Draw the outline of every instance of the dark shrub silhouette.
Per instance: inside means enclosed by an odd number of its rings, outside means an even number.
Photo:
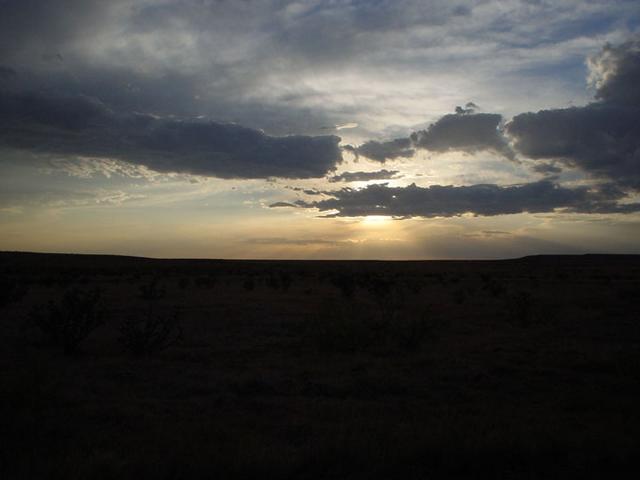
[[[152,354],[166,349],[177,344],[182,340],[183,332],[177,309],[171,313],[157,314],[151,306],[142,313],[130,314],[127,318],[120,326],[120,334],[119,341],[124,349],[128,352],[134,355],[139,356]]]
[[[291,274],[287,272],[281,272],[280,277],[280,284],[283,291],[286,292],[289,290],[293,282],[293,278]]]
[[[140,286],[140,298],[147,300],[155,300],[160,299],[165,297],[166,293],[164,287],[158,285],[157,279],[150,282],[150,283]]]
[[[524,327],[529,326],[534,319],[534,302],[531,294],[525,291],[518,291],[508,297],[507,302],[507,308],[510,322]]]
[[[330,280],[333,285],[338,288],[343,296],[348,299],[353,299],[357,288],[356,282],[353,275],[345,274],[339,274],[332,276]]]
[[[311,318],[307,324],[306,339],[311,347],[322,351],[341,352],[352,352],[364,350],[372,344],[372,338],[371,319],[361,310],[354,308],[349,304],[332,303],[328,302],[323,307],[320,313],[316,316]]]
[[[254,278],[248,277],[243,283],[243,287],[245,291],[253,291],[255,287],[255,283],[253,279]]]
[[[385,350],[416,351],[429,339],[434,340],[438,338],[439,325],[427,311],[417,312],[399,308],[395,306],[385,310],[367,308],[361,304],[340,302],[327,302],[319,314],[307,323],[306,338],[310,346],[322,351],[345,353]]]
[[[0,280],[0,308],[7,306],[13,303],[17,302],[23,298],[26,293],[28,289],[24,283],[20,283],[16,281],[11,281],[8,279]]]
[[[454,291],[453,292],[453,299],[456,304],[461,305],[466,301],[467,295],[466,291],[462,288],[459,288]]]
[[[423,312],[407,313],[397,318],[394,324],[388,325],[387,330],[385,333],[395,347],[405,351],[415,351],[420,349],[427,340],[434,341],[438,339],[439,335],[440,326],[432,317],[428,311]]]
[[[267,278],[265,282],[266,286],[271,289],[276,290],[280,289],[280,283],[279,278],[274,275],[275,274],[270,274]]]
[[[46,305],[33,310],[30,315],[32,322],[43,331],[55,345],[61,346],[66,354],[72,354],[78,351],[80,343],[93,331],[104,323],[104,312],[100,304],[101,291],[97,289],[86,291],[75,288],[66,292],[58,303],[50,302]]]

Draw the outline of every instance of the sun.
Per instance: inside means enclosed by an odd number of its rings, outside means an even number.
[[[368,215],[363,218],[362,223],[363,225],[373,227],[378,227],[386,225],[390,221],[391,217],[387,216],[377,215]]]

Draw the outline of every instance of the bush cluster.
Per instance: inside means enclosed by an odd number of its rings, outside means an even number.
[[[104,311],[100,303],[101,291],[97,289],[85,291],[78,289],[71,289],[65,293],[59,302],[51,302],[32,311],[30,317],[33,323],[56,345],[62,347],[65,353],[72,354],[78,351],[80,343],[96,329],[104,323]]]

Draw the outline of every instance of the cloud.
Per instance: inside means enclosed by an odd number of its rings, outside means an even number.
[[[473,109],[457,107],[456,113],[443,116],[426,130],[415,132],[411,135],[411,139],[416,148],[420,148],[435,152],[458,151],[473,153],[484,150],[490,150],[511,158],[512,154],[505,138],[499,128],[502,118],[500,114],[484,113],[473,113]]]
[[[313,239],[290,239],[278,237],[266,237],[264,238],[254,238],[248,239],[244,242],[247,243],[261,245],[282,245],[305,246],[324,246],[333,247],[353,245],[359,243],[354,240],[334,240],[311,238]]]
[[[589,82],[597,88],[596,98],[609,104],[628,105],[640,106],[640,90],[638,86],[640,79],[640,35],[639,37],[616,46],[609,44],[605,45],[599,53],[589,58],[587,62],[590,71]]]
[[[616,182],[621,186],[640,189],[640,91],[640,39],[635,39],[617,46],[606,45],[601,52],[590,59],[588,64],[591,69],[590,81],[597,87],[596,96],[598,100],[583,107],[545,110],[517,115],[506,126],[507,133],[514,139],[515,149],[521,154],[534,159],[555,159],[569,166],[577,167],[594,176],[607,178]]]
[[[562,168],[558,167],[555,163],[539,163],[533,166],[533,170],[538,173],[546,175],[553,175],[558,174],[562,172]]]
[[[640,189],[640,108],[595,103],[584,107],[540,111],[536,113],[527,113],[516,116],[507,126],[508,133],[514,137],[516,151],[532,159],[555,159],[569,166],[577,167],[596,176],[607,177],[624,185]]]
[[[502,238],[507,236],[511,236],[514,234],[508,231],[494,230],[481,230],[483,231],[464,234],[462,236],[469,238],[482,238],[489,239]]]
[[[288,207],[295,208],[306,207],[307,203],[305,201],[301,200],[297,200],[293,202],[276,202],[272,204],[269,205],[269,208],[273,208]]]
[[[343,160],[338,144],[341,138],[334,136],[311,136],[295,135],[283,137],[268,136],[261,131],[233,124],[226,124],[196,119],[184,119],[133,113],[117,113],[95,98],[82,95],[47,95],[40,93],[10,93],[0,91],[0,126],[4,134],[0,137],[0,145],[45,154],[111,158],[145,166],[156,171],[186,173],[227,178],[312,178],[324,176]]]
[[[413,132],[409,138],[400,138],[385,142],[369,141],[357,147],[348,147],[353,153],[381,162],[400,157],[412,157],[417,149],[422,149],[434,152],[442,153],[450,151],[460,151],[473,154],[482,151],[492,151],[513,160],[513,153],[501,128],[502,116],[498,114],[488,113],[474,113],[478,106],[469,101],[464,108],[457,105],[454,114],[447,114],[439,119],[425,130]]]
[[[5,80],[11,79],[17,75],[17,72],[11,68],[6,66],[0,65],[0,81]]]
[[[336,211],[327,216],[358,217],[372,215],[383,215],[403,218],[418,217],[449,217],[471,214],[478,216],[492,216],[510,214],[552,212],[556,210],[583,213],[622,213],[640,211],[640,204],[619,204],[618,200],[624,198],[624,193],[612,186],[566,188],[548,180],[542,180],[537,182],[511,186],[500,186],[492,184],[483,184],[467,186],[446,186],[434,185],[424,188],[414,184],[404,187],[390,187],[385,184],[374,184],[361,189],[344,188],[338,191],[330,192],[333,198],[310,202],[298,201],[295,206],[307,208],[316,208],[322,211]]]
[[[323,193],[324,192],[318,190],[312,189],[308,189],[300,187],[297,187],[287,186],[284,188],[287,188],[297,192],[301,192],[308,195],[322,195]]]
[[[342,181],[347,182],[365,181],[374,180],[379,180],[399,178],[398,175],[399,171],[382,169],[382,170],[370,172],[344,172],[339,175],[331,176],[328,180],[333,183]]]
[[[358,124],[354,122],[347,122],[349,123],[340,124],[335,126],[336,131],[337,130],[350,129],[357,128],[358,126]]]
[[[117,206],[147,198],[145,194],[136,194],[119,190],[105,189],[100,188],[93,190],[64,190],[47,187],[42,187],[34,191],[13,191],[5,188],[0,194],[0,207],[7,208],[42,207],[58,208],[102,206]]]
[[[118,111],[132,111],[184,117],[202,115],[220,122],[233,122],[273,134],[315,134],[322,125],[339,125],[357,122],[362,128],[354,136],[366,131],[378,132],[391,123],[406,128],[424,120],[424,112],[438,111],[462,101],[470,91],[487,104],[500,104],[504,111],[524,111],[518,104],[550,103],[550,91],[559,99],[574,94],[565,88],[565,67],[597,43],[639,18],[630,2],[559,0],[532,2],[488,0],[468,6],[448,0],[398,0],[325,2],[268,0],[259,1],[167,0],[159,2],[144,0],[66,0],[61,3],[48,0],[3,1],[0,19],[0,63],[19,72],[20,81],[32,90],[53,91],[97,97]],[[522,87],[540,69],[550,86],[535,100],[520,94]],[[594,34],[594,18],[603,19],[597,35],[585,35],[583,28]],[[610,24],[611,18],[623,20]],[[522,75],[519,69],[531,69]]]
[[[361,155],[373,160],[384,162],[387,160],[402,157],[408,158],[414,156],[414,150],[410,139],[406,138],[399,138],[385,142],[379,142],[374,140],[368,141],[357,147],[348,146],[348,149],[355,153],[357,156]]]

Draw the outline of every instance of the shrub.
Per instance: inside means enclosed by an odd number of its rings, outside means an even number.
[[[66,354],[72,354],[78,351],[80,343],[96,329],[104,323],[104,313],[100,303],[101,291],[97,289],[86,291],[78,289],[72,289],[65,293],[59,303],[52,302],[31,312],[30,317],[33,323],[43,331],[55,345],[61,346]]]
[[[151,306],[142,313],[130,314],[120,326],[120,335],[119,340],[123,348],[130,353],[137,356],[147,355],[164,350],[179,343],[182,339],[183,333],[177,310],[167,314],[156,314]]]
[[[393,345],[397,348],[407,351],[412,351],[419,350],[426,340],[433,341],[438,340],[440,326],[429,313],[425,312],[406,314],[397,318],[393,324],[388,326],[387,333]]]
[[[456,304],[460,305],[464,303],[465,301],[467,296],[466,291],[462,288],[457,288],[453,293],[453,299]]]
[[[346,353],[376,350],[393,350],[414,351],[419,349],[427,339],[437,340],[438,323],[426,312],[411,312],[406,309],[397,309],[391,314],[378,309],[372,309],[350,303],[328,303],[320,313],[307,324],[307,339],[311,346],[320,350]]]
[[[195,282],[197,287],[202,288],[207,288],[207,287],[211,288],[215,287],[215,286],[217,282],[217,277],[210,275],[206,276],[203,276],[197,277]]]
[[[353,299],[356,291],[357,286],[353,275],[345,274],[338,274],[331,277],[330,280],[333,285],[340,290],[342,296],[348,299]]]
[[[11,281],[8,279],[0,280],[0,308],[7,306],[13,303],[17,302],[23,298],[29,288],[24,283],[20,283],[16,281]]]
[[[373,331],[370,324],[370,320],[362,310],[354,308],[352,304],[334,303],[326,303],[321,311],[307,323],[306,339],[312,347],[322,351],[343,352],[354,352],[368,348],[372,342]]]
[[[410,291],[414,294],[419,294],[422,290],[423,286],[421,282],[417,278],[413,278],[408,281],[407,282],[407,286]]]
[[[272,272],[266,279],[265,283],[267,287],[271,289],[276,290],[280,289],[280,282],[278,278]]]
[[[139,297],[145,300],[155,300],[159,299],[164,298],[166,293],[164,287],[159,286],[157,280],[154,280],[149,283],[140,286],[140,293]]]
[[[523,291],[519,291],[509,296],[507,300],[507,308],[510,322],[524,326],[529,326],[534,319],[534,303],[530,293]]]
[[[249,277],[243,282],[243,287],[245,291],[253,291],[255,287],[255,283],[253,278]]]
[[[293,282],[293,278],[291,274],[287,272],[281,272],[280,275],[280,284],[283,291],[286,292],[289,290]]]
[[[388,299],[401,291],[401,290],[393,280],[385,278],[377,278],[377,277],[369,280],[366,285],[366,289],[373,297],[375,301],[381,304],[386,304]]]

